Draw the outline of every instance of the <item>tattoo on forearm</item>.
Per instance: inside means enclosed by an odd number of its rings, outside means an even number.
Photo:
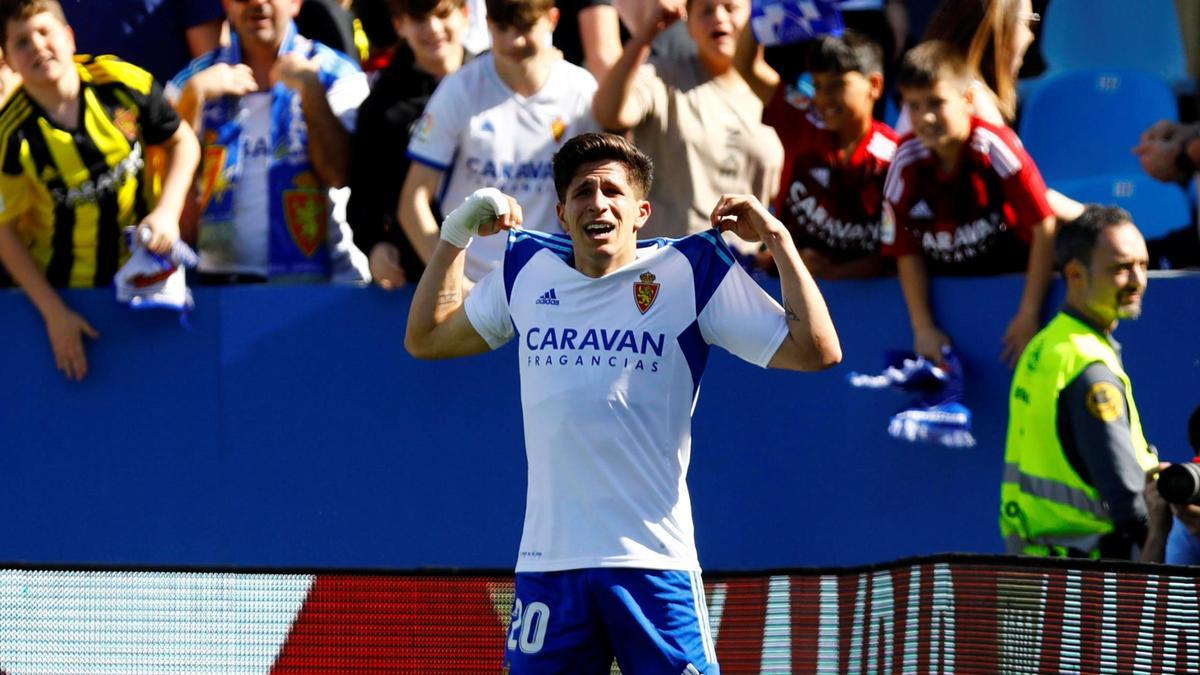
[[[442,291],[437,294],[436,304],[441,305],[454,304],[458,302],[460,298],[460,293],[457,291]]]
[[[790,304],[785,301],[783,307],[784,305],[785,315],[786,319],[790,321],[800,321],[801,317],[790,307]]]

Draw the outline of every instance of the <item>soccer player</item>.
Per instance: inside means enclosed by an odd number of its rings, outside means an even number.
[[[487,0],[487,22],[492,38],[492,50],[441,81],[412,133],[407,153],[412,162],[402,189],[397,215],[404,231],[423,261],[427,263],[438,241],[438,217],[434,204],[456,205],[479,188],[494,187],[516,196],[529,213],[530,227],[560,232],[554,216],[555,197],[550,161],[554,151],[572,135],[597,129],[591,114],[591,100],[597,84],[588,71],[562,60],[550,41],[559,16],[553,0]],[[468,278],[476,280],[497,265],[503,253],[502,239],[481,240],[468,254]]]
[[[107,286],[128,255],[121,233],[123,227],[142,224],[151,234],[149,249],[165,253],[179,237],[179,217],[200,155],[199,145],[190,128],[176,114],[149,73],[113,57],[75,58],[74,33],[65,20],[61,5],[56,0],[6,0],[0,7],[0,37],[7,62],[22,79],[0,112],[0,259],[43,316],[58,369],[70,380],[82,380],[88,369],[82,336],[99,337],[95,328],[65,304],[54,288]],[[146,147],[160,145],[166,157],[160,193],[144,175]]]
[[[874,107],[884,91],[882,49],[864,36],[849,32],[840,37],[826,36],[816,41],[809,50],[808,65],[816,89],[811,105],[801,100],[794,88],[780,82],[780,76],[762,59],[763,48],[755,44],[753,65],[739,62],[739,69],[766,106],[762,121],[776,129],[784,148],[784,173],[774,211],[791,231],[809,271],[818,278],[837,279],[876,277],[886,270],[885,260],[878,253],[884,179],[896,148],[897,135],[888,126],[872,118]],[[753,31],[746,30],[740,39],[753,44]]]
[[[936,361],[950,340],[935,323],[929,301],[928,275],[983,275],[1025,271],[1026,281],[1019,308],[1005,332],[1001,357],[1012,366],[1039,327],[1041,307],[1052,276],[1055,219],[1046,198],[1046,187],[1034,163],[1012,131],[972,116],[971,72],[963,59],[945,43],[934,41],[921,44],[906,55],[897,76],[900,93],[912,113],[913,133],[901,139],[885,182],[881,237],[884,255],[894,256],[914,332],[914,351]]]
[[[709,347],[715,344],[758,366],[817,371],[841,361],[839,341],[822,296],[804,266],[786,229],[751,195],[723,195],[710,216],[715,228],[680,239],[638,242],[636,235],[650,217],[651,161],[620,136],[593,133],[571,138],[553,158],[558,218],[567,236],[518,229],[522,211],[515,200],[494,190],[477,192],[446,218],[440,240],[412,301],[405,346],[417,358],[447,358],[480,353],[518,338],[529,476],[525,523],[517,564],[516,598],[505,658],[511,672],[607,673],[614,655],[626,673],[717,673],[694,540],[686,478],[691,449],[690,420]],[[757,286],[734,260],[718,230],[730,230],[743,239],[765,243],[778,261],[783,293],[782,307]],[[476,227],[480,236],[509,228],[504,262],[463,298],[464,249]]]

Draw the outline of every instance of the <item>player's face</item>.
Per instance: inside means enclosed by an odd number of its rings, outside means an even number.
[[[750,4],[748,0],[692,0],[688,8],[687,29],[697,47],[703,60],[720,62],[731,61],[736,51],[738,36],[749,21],[750,13]]]
[[[878,98],[882,83],[882,78],[869,78],[861,73],[853,71],[844,73],[825,72],[812,74],[814,88],[813,105],[828,128],[836,132],[845,131],[857,132],[871,120],[875,101]]]
[[[533,24],[526,26],[496,23],[488,19],[488,25],[492,40],[492,51],[495,58],[515,62],[522,62],[536,57],[552,49],[552,34],[558,19],[558,9],[553,8],[536,19]]]
[[[7,22],[7,43],[5,47],[5,57],[11,67],[26,82],[32,85],[53,84],[74,68],[75,41],[72,29],[50,12],[41,12],[24,19],[14,19]]]
[[[577,269],[590,276],[601,276],[630,262],[636,257],[636,232],[644,225],[650,214],[650,203],[630,184],[624,164],[608,160],[603,160],[582,165],[565,191],[564,202],[557,205],[558,215],[563,228],[572,239]]]
[[[439,4],[433,11],[422,17],[404,16],[397,18],[394,22],[397,32],[411,48],[419,64],[439,64],[461,49],[463,35],[468,24],[466,4],[457,8],[453,2],[447,1]]]
[[[1130,223],[1117,226],[1104,228],[1100,231],[1085,278],[1086,284],[1086,296],[1083,302],[1085,311],[1104,325],[1123,319],[1135,319],[1140,316],[1142,299],[1147,285],[1148,252],[1144,239],[1136,227]]]
[[[282,43],[288,24],[299,12],[300,0],[225,0],[225,6],[230,26],[244,42],[262,46],[276,48]]]
[[[970,133],[971,109],[968,94],[956,84],[943,78],[936,81],[933,87],[901,87],[903,102],[908,105],[914,133],[924,143],[936,151],[955,148],[967,139]]]

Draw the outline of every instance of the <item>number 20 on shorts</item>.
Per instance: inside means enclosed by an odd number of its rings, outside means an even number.
[[[527,606],[523,606],[522,601],[517,599],[514,606],[507,644],[508,650],[519,650],[527,654],[537,654],[543,647],[551,611],[548,606],[541,602],[532,602]]]

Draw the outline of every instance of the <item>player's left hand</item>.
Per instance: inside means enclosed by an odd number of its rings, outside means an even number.
[[[768,242],[786,231],[781,222],[771,215],[755,196],[746,194],[724,194],[720,199],[710,215],[710,220],[713,226],[721,231],[731,231],[740,238],[749,242]]]
[[[479,236],[488,236],[502,231],[520,227],[523,221],[523,213],[520,205],[511,195],[503,194],[508,203],[508,208],[507,212],[489,220],[484,221],[479,224],[478,231]]]
[[[1026,346],[1038,331],[1038,317],[1036,313],[1019,311],[1009,324],[1002,339],[1004,345],[1000,358],[1011,369],[1015,368],[1021,354]]]
[[[149,213],[142,221],[140,226],[150,233],[150,237],[146,244],[146,248],[154,253],[163,254],[169,253],[174,242],[181,238],[178,221],[158,213],[157,210]]]
[[[315,59],[311,60],[299,54],[284,54],[278,59],[271,70],[271,82],[280,82],[292,90],[300,91],[307,85],[315,84],[319,86],[319,66]]]

